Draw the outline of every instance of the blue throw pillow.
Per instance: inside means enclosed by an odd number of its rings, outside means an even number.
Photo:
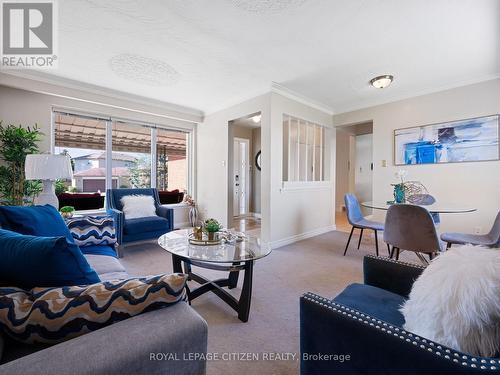
[[[64,236],[72,243],[74,243],[73,238],[63,219],[57,210],[53,206],[47,205],[42,206],[0,206],[0,225],[2,228],[26,235],[49,237],[57,236],[58,237]]]
[[[0,228],[0,284],[6,286],[14,286],[29,289],[36,287],[56,287],[93,284],[100,282],[98,275],[90,266],[77,245],[71,243],[64,237],[38,237],[16,233]]]

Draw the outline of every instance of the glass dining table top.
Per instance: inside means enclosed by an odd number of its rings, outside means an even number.
[[[262,242],[259,237],[245,235],[243,241],[232,243],[223,243],[215,245],[196,245],[189,243],[189,235],[192,229],[182,229],[167,233],[161,236],[158,241],[159,245],[168,252],[183,258],[205,262],[218,263],[226,263],[252,261],[262,258],[270,254],[271,249],[268,243]]]
[[[462,205],[452,205],[440,204],[437,202],[429,205],[419,205],[422,207],[426,208],[429,212],[434,213],[464,213],[473,212],[478,209],[470,206]],[[391,205],[398,204],[396,203],[383,202],[371,201],[361,202],[362,206],[369,208],[383,210],[387,210]]]

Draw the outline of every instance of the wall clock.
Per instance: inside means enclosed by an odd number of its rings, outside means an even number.
[[[260,172],[261,168],[261,151],[259,150],[256,155],[255,159],[255,163],[256,167]]]

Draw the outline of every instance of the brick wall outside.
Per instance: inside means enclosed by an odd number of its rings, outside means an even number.
[[[168,190],[173,190],[178,189],[183,192],[187,187],[187,159],[181,159],[177,160],[168,162]]]

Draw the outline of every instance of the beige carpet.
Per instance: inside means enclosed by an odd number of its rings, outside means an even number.
[[[311,291],[327,297],[333,297],[351,282],[362,282],[362,257],[366,254],[374,253],[374,244],[372,238],[367,236],[363,239],[360,250],[356,249],[357,239],[354,235],[346,257],[342,256],[348,234],[341,232],[331,232],[274,250],[268,257],[257,261],[254,271],[253,295],[249,321],[245,324],[238,320],[236,313],[217,297],[211,293],[202,296],[193,301],[192,306],[208,323],[209,328],[208,351],[212,353],[263,353],[267,352],[280,353],[297,353],[296,360],[256,361],[210,361],[207,366],[207,374],[297,374],[299,370],[299,298],[304,292]],[[172,266],[169,254],[153,243],[126,247],[122,262],[131,275],[141,275],[171,272]],[[210,276],[221,277],[221,272],[195,268],[195,272]],[[418,262],[413,254],[402,253],[402,259]],[[382,255],[386,255],[387,251],[383,242],[380,247]],[[238,288],[231,291],[237,294],[241,291]]]

